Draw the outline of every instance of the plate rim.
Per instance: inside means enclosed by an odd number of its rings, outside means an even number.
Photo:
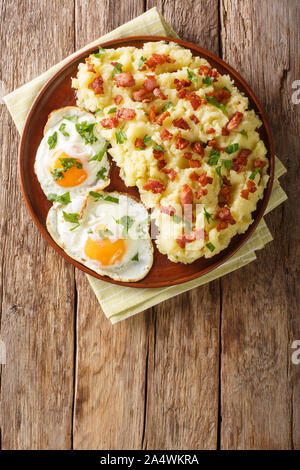
[[[126,36],[99,43],[75,54],[53,75],[47,80],[38,93],[28,111],[22,131],[18,151],[18,169],[21,191],[31,218],[44,238],[61,256],[75,267],[97,279],[117,285],[129,287],[144,288],[158,288],[174,286],[199,278],[224,264],[227,261],[247,242],[255,230],[263,217],[272,192],[274,177],[275,158],[273,140],[269,124],[264,111],[258,99],[248,84],[234,68],[212,53],[191,42],[180,39],[164,36],[138,35],[140,36]],[[190,274],[171,281],[149,282],[146,286],[142,283],[147,276],[139,281],[131,282],[127,282],[117,281],[106,276],[100,275],[84,265],[70,257],[64,250],[57,245],[48,232],[41,224],[30,202],[29,196],[26,191],[24,165],[23,166],[24,154],[23,150],[26,138],[26,134],[30,125],[31,118],[41,98],[50,85],[73,63],[84,58],[96,50],[99,46],[104,47],[111,47],[115,46],[122,47],[122,44],[131,41],[147,42],[158,41],[174,42],[192,51],[194,50],[203,55],[211,59],[232,74],[234,79],[245,88],[248,97],[250,97],[259,111],[262,122],[266,132],[266,136],[269,148],[269,180],[267,186],[264,191],[264,195],[259,212],[253,222],[242,236],[241,240],[223,257],[218,261],[196,273]]]

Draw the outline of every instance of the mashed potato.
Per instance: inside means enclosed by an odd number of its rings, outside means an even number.
[[[99,129],[111,145],[109,152],[120,168],[120,174],[127,186],[137,186],[144,204],[150,209],[160,232],[156,242],[159,250],[174,262],[190,263],[201,257],[211,257],[227,247],[234,235],[245,232],[253,220],[251,215],[263,193],[268,181],[266,149],[256,130],[261,126],[261,121],[254,111],[248,109],[248,99],[236,88],[229,75],[221,75],[206,61],[174,43],[148,42],[140,49],[129,47],[105,50],[100,48],[98,52],[79,65],[77,77],[73,79],[73,86],[77,91],[77,104],[95,114]]]

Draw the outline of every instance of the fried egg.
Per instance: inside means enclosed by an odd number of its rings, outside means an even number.
[[[47,227],[50,234],[55,241],[68,255],[101,275],[106,275],[115,280],[128,282],[137,281],[145,277],[153,265],[153,248],[149,233],[149,218],[148,213],[144,205],[128,195],[115,192],[97,192],[91,191],[89,195],[77,197],[69,204],[65,206],[54,204],[47,214]]]
[[[35,163],[35,171],[42,188],[48,199],[64,203],[69,202],[76,196],[85,194],[90,190],[103,189],[110,184],[109,173],[110,166],[106,152],[109,143],[97,133],[96,122],[92,114],[77,107],[70,106],[53,111],[50,115],[44,129],[44,136],[37,151]]]

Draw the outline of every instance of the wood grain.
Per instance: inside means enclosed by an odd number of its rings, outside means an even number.
[[[0,338],[6,343],[7,355],[6,365],[2,366],[1,383],[1,404],[0,408],[2,449],[66,449],[71,447],[73,383],[73,325],[74,303],[74,276],[72,267],[66,264],[44,241],[35,228],[26,209],[20,193],[17,171],[17,146],[19,137],[5,106],[0,105],[1,138],[1,180],[0,203],[2,263],[1,278],[2,309]],[[1,1],[1,36],[3,68],[1,79],[6,92],[10,91],[34,77],[65,56],[73,51],[72,3],[64,0],[49,2],[44,1],[12,2]],[[57,28],[57,8],[64,14],[64,28]]]
[[[76,283],[78,294],[77,317],[77,351],[76,392],[74,422],[74,449],[136,449],[141,448],[143,438],[147,340],[147,314],[141,314],[113,327],[106,318],[83,273],[76,271]],[[117,2],[105,0],[95,2],[94,16],[90,14],[90,5],[85,1],[76,1],[75,17],[76,48],[112,30],[118,26],[143,13],[143,1],[135,1]]]
[[[220,291],[219,282],[215,281],[210,285],[201,287],[160,304],[152,309],[151,324],[149,335],[147,403],[144,448],[153,449],[185,449],[216,448],[218,428],[218,384]],[[209,0],[188,2],[174,1],[147,2],[147,9],[156,5],[169,23],[183,38],[194,42],[218,55],[218,2]],[[199,15],[206,18],[205,27],[199,28]]]
[[[221,5],[222,19],[222,43],[223,59],[238,69],[255,91],[265,109],[272,128],[277,153],[288,168],[288,175],[281,180],[284,188],[288,190],[289,202],[281,206],[269,215],[266,220],[274,236],[274,241],[258,254],[257,261],[223,279],[222,332],[222,407],[221,447],[225,449],[286,449],[299,446],[299,408],[300,402],[299,385],[300,369],[290,363],[292,341],[299,336],[300,322],[297,316],[299,301],[299,288],[296,294],[297,274],[295,259],[299,259],[299,231],[294,229],[294,221],[299,220],[298,185],[295,175],[299,174],[299,160],[296,156],[299,150],[300,105],[295,106],[291,103],[292,81],[300,78],[299,61],[299,34],[300,4],[295,0],[280,2],[269,0],[262,2],[258,0],[252,1],[223,0]]]
[[[281,180],[290,200],[266,217],[275,240],[259,253],[256,262],[217,281],[176,297],[112,327],[102,311],[83,273],[76,272],[45,244],[30,220],[21,197],[16,172],[18,135],[4,105],[0,105],[1,173],[0,199],[1,261],[0,294],[1,309],[0,337],[7,347],[7,364],[1,368],[0,395],[0,433],[3,449],[230,449],[300,449],[300,367],[291,363],[292,342],[300,338],[298,262],[300,246],[299,231],[294,228],[300,214],[298,181],[299,163],[300,106],[291,102],[293,80],[299,80],[300,7],[298,0],[145,0],[94,0],[92,11],[90,3],[83,0],[20,0],[13,2],[0,1],[2,66],[0,83],[3,95],[21,85],[80,47],[142,13],[146,9],[156,6],[179,35],[221,56],[241,73],[257,94],[270,119],[277,153],[287,166],[289,173]]]

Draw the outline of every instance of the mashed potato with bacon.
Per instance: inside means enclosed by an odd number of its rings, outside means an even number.
[[[263,193],[268,181],[266,149],[256,130],[261,126],[261,121],[254,111],[248,108],[248,98],[237,89],[229,76],[220,74],[204,59],[193,56],[190,50],[185,49],[174,43],[152,42],[144,44],[143,48],[126,47],[105,50],[101,48],[79,65],[77,77],[73,79],[73,86],[77,91],[77,104],[95,114],[99,129],[111,145],[109,152],[120,168],[120,174],[127,186],[138,186],[143,203],[150,209],[160,232],[156,242],[159,250],[175,262],[190,263],[203,256],[209,258],[226,248],[234,235],[245,232],[253,220],[251,215]]]

